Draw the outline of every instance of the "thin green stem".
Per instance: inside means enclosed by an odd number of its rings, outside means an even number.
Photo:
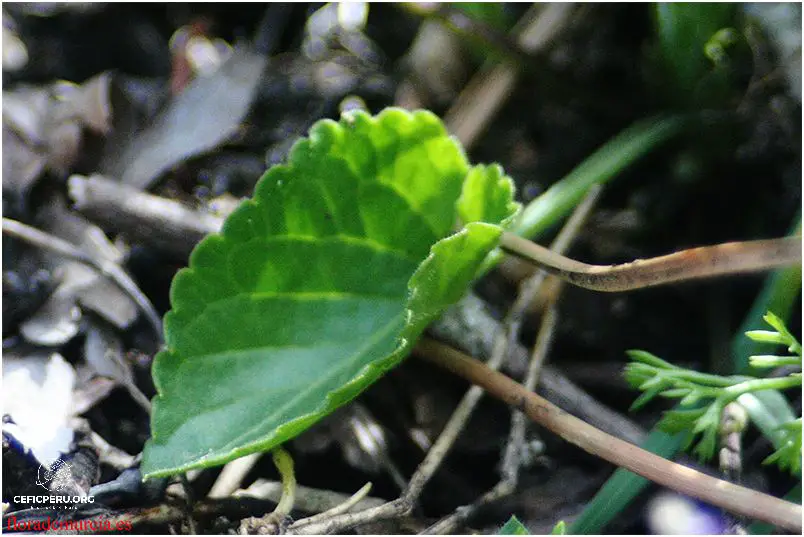
[[[276,508],[274,514],[284,518],[289,516],[295,502],[296,482],[293,461],[289,453],[280,446],[276,448],[272,451],[273,461],[281,476],[282,488],[282,495]]]
[[[672,380],[679,379],[677,380],[688,382],[698,388],[702,388],[724,389],[744,382],[749,379],[746,377],[723,377],[716,375],[698,372],[693,370],[679,368],[676,370],[666,371],[672,376]]]
[[[786,377],[758,379],[748,380],[730,387],[723,389],[724,393],[728,394],[731,401],[744,394],[767,390],[783,390],[802,386],[802,379],[800,375],[791,375]]]
[[[749,357],[749,362],[752,367],[759,368],[773,368],[787,366],[802,366],[802,358],[798,356],[785,356],[763,355],[757,355]]]

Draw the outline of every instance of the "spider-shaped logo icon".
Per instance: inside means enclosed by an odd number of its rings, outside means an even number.
[[[36,484],[43,487],[46,491],[58,492],[66,487],[72,473],[70,464],[58,458],[49,468],[41,464],[38,470]]]

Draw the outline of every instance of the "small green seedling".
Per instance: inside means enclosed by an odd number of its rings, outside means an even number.
[[[163,476],[224,463],[247,454],[269,450],[289,440],[360,393],[405,357],[427,324],[462,296],[520,208],[513,200],[514,186],[498,166],[470,166],[460,146],[448,135],[440,120],[432,113],[388,109],[374,117],[362,112],[349,113],[338,122],[322,120],[292,150],[287,164],[271,168],[259,182],[252,199],[243,203],[226,221],[221,233],[206,237],[193,251],[188,266],[175,277],[170,294],[172,309],[164,319],[166,348],[156,356],[152,373],[158,393],[153,405],[152,436],[144,450],[142,472],[146,477]]]
[[[628,382],[644,393],[632,404],[632,409],[638,409],[657,396],[679,399],[682,409],[666,412],[660,424],[661,428],[670,433],[687,433],[687,447],[700,435],[700,440],[693,450],[702,459],[710,459],[715,453],[723,409],[734,400],[740,402],[745,395],[770,390],[782,390],[801,387],[802,382],[801,373],[792,373],[784,377],[760,378],[745,376],[722,376],[702,373],[692,370],[678,367],[644,351],[630,351],[628,354],[632,361],[626,366],[625,375]],[[801,366],[802,358],[801,345],[778,317],[769,312],[763,319],[775,330],[759,330],[746,332],[746,336],[754,341],[785,346],[791,356],[766,355],[750,357],[752,367],[772,368],[787,365]],[[791,418],[777,425],[771,433],[771,438],[777,450],[763,462],[777,464],[780,468],[798,476],[801,470],[801,418]]]

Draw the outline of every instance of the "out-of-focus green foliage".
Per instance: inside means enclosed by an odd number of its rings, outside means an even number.
[[[693,109],[726,107],[732,99],[741,94],[750,75],[752,62],[749,47],[739,28],[737,4],[732,3],[658,3],[654,4],[654,18],[656,29],[656,46],[654,51],[659,80],[655,81],[657,87],[663,91],[667,100],[674,105]]]

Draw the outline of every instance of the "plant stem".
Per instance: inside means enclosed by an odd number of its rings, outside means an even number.
[[[740,515],[768,522],[798,533],[802,532],[802,507],[750,489],[711,477],[692,469],[667,460],[605,433],[568,414],[506,376],[491,370],[481,362],[431,340],[421,340],[417,346],[424,358],[481,387],[500,400],[523,411],[534,421],[547,428],[569,442],[588,452],[669,488]]]
[[[752,367],[759,368],[774,368],[786,366],[802,366],[802,358],[798,356],[786,356],[764,355],[754,355],[749,358],[749,363]]]
[[[309,524],[314,524],[349,511],[363,500],[368,494],[373,486],[370,481],[345,501],[327,510],[296,522],[293,526],[294,530]]]
[[[670,375],[674,380],[685,381],[687,387],[705,388],[717,390],[724,389],[741,383],[751,378],[744,376],[735,376],[725,377],[696,371],[673,366],[672,368],[662,369],[654,368],[651,374],[663,374]]]
[[[723,389],[723,392],[728,393],[731,399],[735,399],[743,394],[766,390],[783,390],[796,387],[800,387],[802,383],[802,379],[800,375],[794,375],[785,377],[754,379],[745,381]]]
[[[274,449],[272,452],[273,461],[281,476],[282,488],[282,494],[276,508],[273,513],[283,518],[289,516],[295,501],[296,483],[293,460],[288,452],[280,446]]]
[[[614,292],[638,289],[685,280],[763,270],[789,265],[801,262],[801,237],[796,237],[728,243],[685,250],[662,256],[623,264],[606,266],[585,264],[558,254],[528,240],[508,232],[503,232],[500,246],[508,252],[532,261],[547,271],[576,286],[599,291]]]
[[[261,517],[248,517],[241,520],[238,531],[239,535],[261,535],[284,534],[295,502],[297,485],[295,477],[293,461],[289,453],[280,446],[272,450],[273,462],[280,475],[281,481],[281,495],[274,511]]]

